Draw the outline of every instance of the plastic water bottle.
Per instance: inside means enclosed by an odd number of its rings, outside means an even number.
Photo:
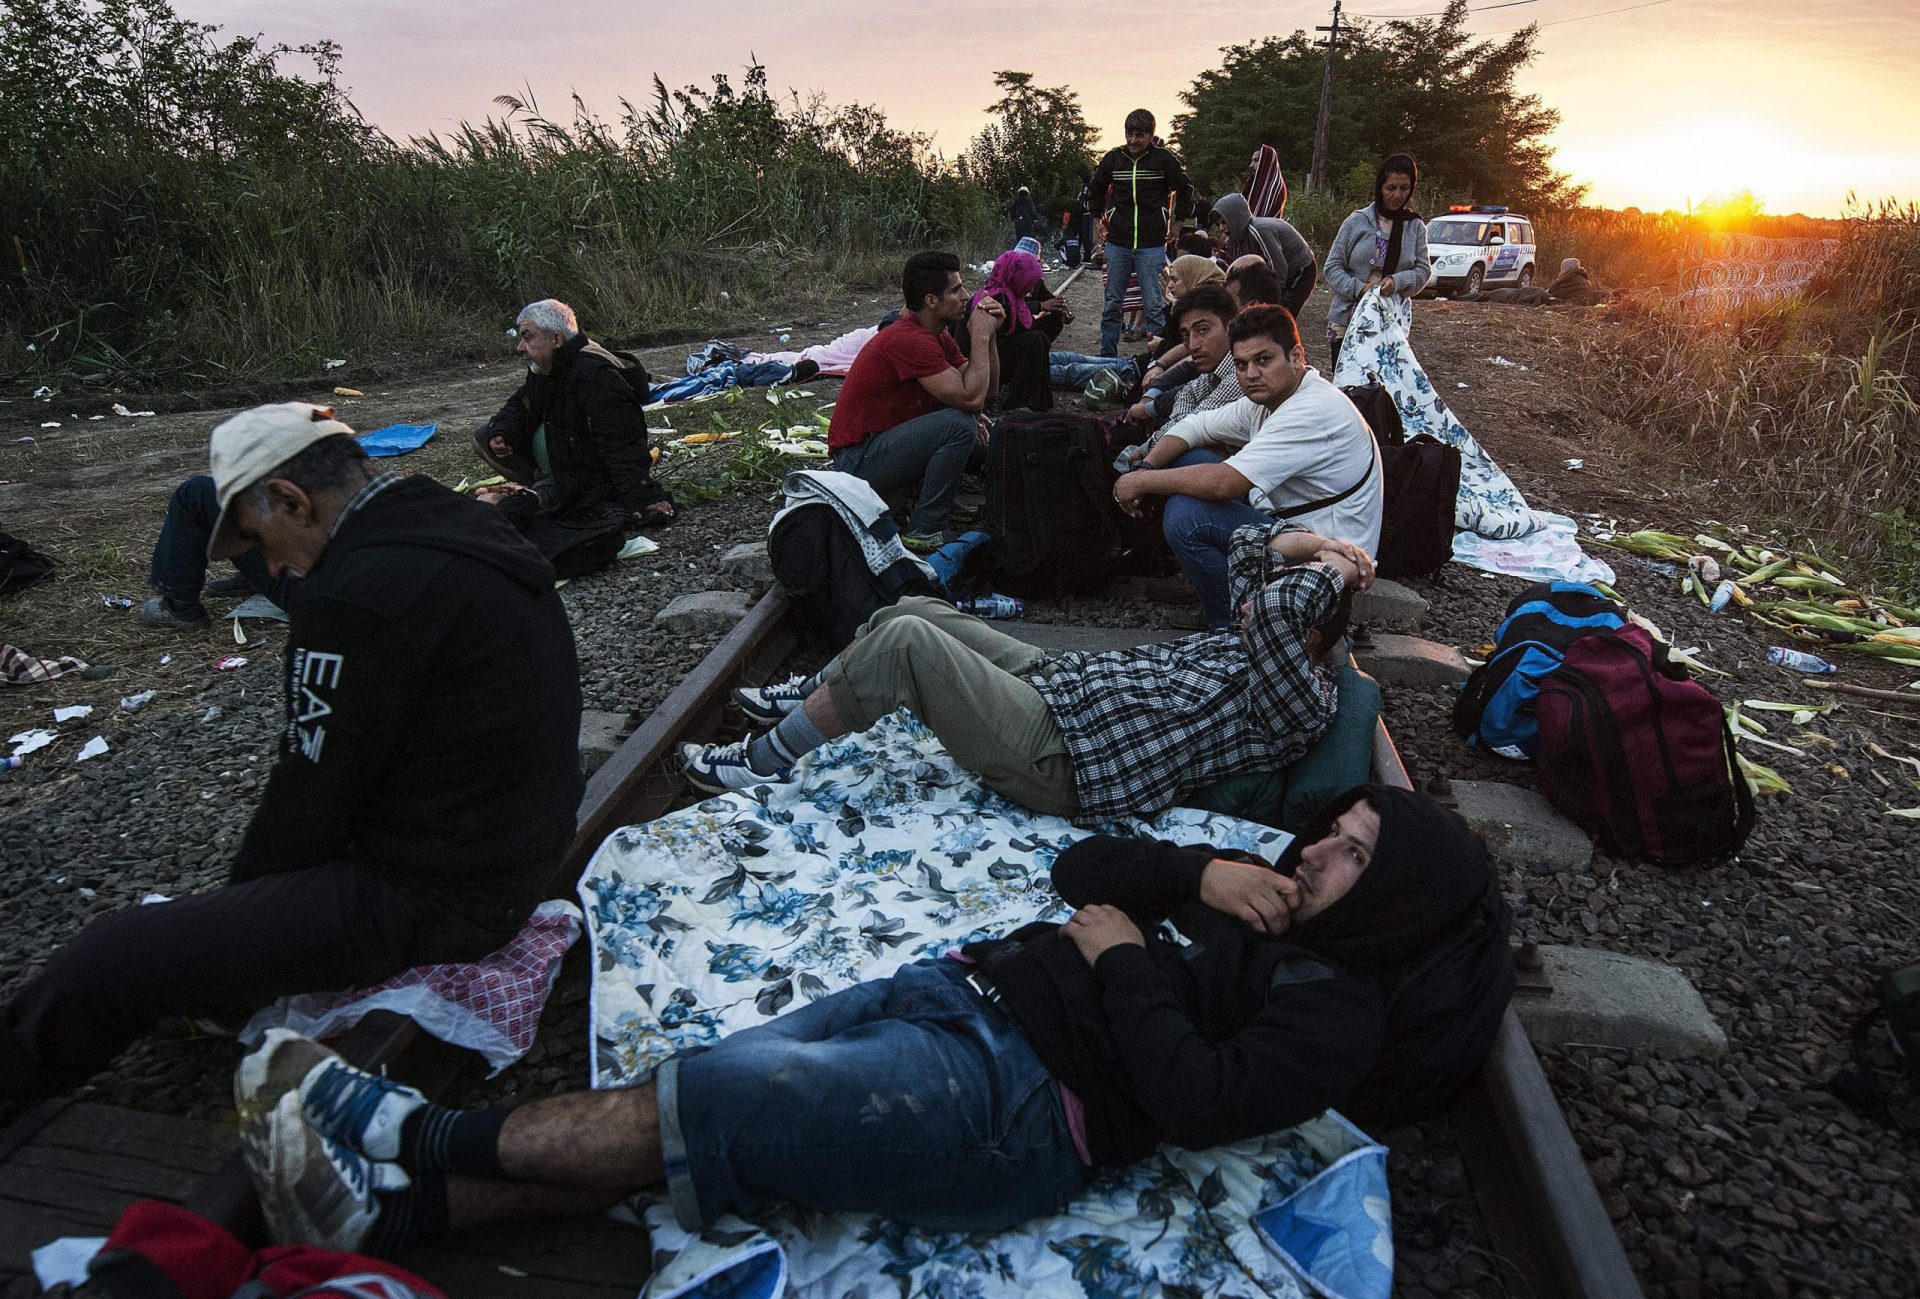
[[[1732,600],[1737,585],[1732,579],[1724,579],[1718,584],[1711,598],[1710,607],[1710,613],[1718,614],[1724,611]]]
[[[961,611],[986,619],[1018,619],[1024,617],[1025,609],[1024,601],[1018,598],[997,593],[993,593],[974,599],[962,601],[957,606]]]
[[[1819,674],[1831,674],[1837,671],[1836,666],[1815,655],[1789,648],[1776,646],[1769,649],[1768,658],[1771,663],[1804,673]]]
[[[0,771],[11,770],[21,768],[24,764],[24,759],[18,756],[9,756],[0,757]]]

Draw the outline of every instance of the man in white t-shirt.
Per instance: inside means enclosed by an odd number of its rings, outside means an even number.
[[[1243,398],[1225,407],[1196,413],[1166,428],[1145,460],[1117,480],[1113,496],[1123,510],[1138,517],[1145,496],[1167,496],[1163,533],[1201,599],[1211,629],[1233,625],[1227,597],[1227,550],[1233,530],[1251,523],[1267,524],[1277,517],[1373,553],[1378,548],[1383,508],[1383,473],[1374,439],[1360,412],[1342,392],[1308,365],[1294,318],[1283,307],[1255,306],[1239,313],[1229,325],[1228,337]]]

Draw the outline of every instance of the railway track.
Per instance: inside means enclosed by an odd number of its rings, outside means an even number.
[[[1508,1010],[1492,1054],[1452,1117],[1461,1152],[1487,1232],[1519,1291],[1548,1299],[1637,1299],[1642,1293],[1549,1084],[1514,1013]],[[617,826],[648,820],[669,810],[685,791],[667,761],[678,741],[709,736],[718,726],[728,691],[736,685],[763,683],[790,654],[798,638],[787,597],[775,588],[713,649],[590,780],[578,814],[575,836],[554,882],[556,895],[567,896],[598,845]],[[444,1094],[471,1063],[471,1057],[418,1031],[409,1019],[378,1012],[365,1019],[338,1044],[343,1055],[364,1067],[379,1068],[432,1094]],[[227,1226],[244,1239],[258,1237],[262,1225],[245,1166],[237,1151],[187,1199],[188,1207]],[[1375,731],[1372,767],[1376,782],[1412,788],[1383,719]]]

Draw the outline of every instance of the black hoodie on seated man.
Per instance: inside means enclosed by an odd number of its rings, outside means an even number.
[[[576,748],[580,698],[573,636],[549,566],[495,509],[452,493],[429,478],[377,473],[348,428],[324,408],[288,402],[244,411],[215,429],[209,450],[221,509],[208,553],[217,560],[258,548],[273,576],[296,575],[284,672],[287,712],[278,759],[222,889],[107,916],[75,934],[0,1011],[0,1106],[81,1083],[159,1021],[173,1016],[239,1018],[281,996],[374,984],[412,966],[482,959],[514,936],[543,897],[571,836],[582,787]]]

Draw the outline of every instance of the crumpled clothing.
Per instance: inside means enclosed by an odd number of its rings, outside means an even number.
[[[257,1046],[270,1028],[285,1027],[319,1040],[343,1033],[372,1011],[385,1010],[410,1017],[425,1031],[446,1042],[476,1051],[488,1060],[493,1076],[520,1059],[530,1048],[563,957],[581,933],[582,918],[577,908],[565,900],[550,900],[537,907],[519,934],[483,961],[411,968],[372,988],[285,997],[252,1016],[238,1037],[245,1046]]]
[[[64,656],[49,659],[32,656],[10,644],[0,644],[0,685],[17,686],[42,683],[72,672],[83,671],[89,667],[88,663],[76,657]]]
[[[824,504],[834,509],[858,541],[870,571],[882,578],[897,565],[904,563],[919,569],[928,581],[938,587],[939,579],[932,567],[905,547],[884,501],[866,481],[853,475],[829,470],[796,470],[788,475],[783,484],[785,503],[769,524],[769,537],[776,531],[782,518],[795,509]]]
[[[650,393],[650,401],[672,403],[720,392],[731,387],[768,387],[784,382],[792,375],[793,365],[774,361],[756,362],[720,361],[682,379],[672,380],[654,387]]]

